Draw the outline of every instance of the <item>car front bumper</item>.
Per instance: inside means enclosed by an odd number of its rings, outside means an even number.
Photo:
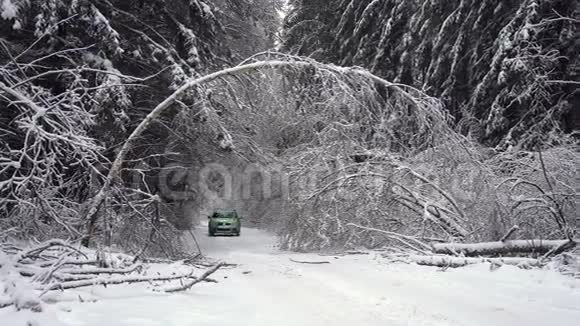
[[[238,232],[237,228],[233,227],[235,228],[216,228],[214,231],[217,233],[236,233]]]

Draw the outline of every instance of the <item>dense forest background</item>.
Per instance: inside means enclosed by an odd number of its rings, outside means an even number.
[[[298,250],[360,246],[375,247],[395,243],[410,247],[407,237],[433,241],[497,240],[517,224],[521,237],[573,238],[577,224],[575,196],[579,91],[578,1],[371,0],[304,1],[250,0],[58,1],[3,0],[0,9],[0,229],[18,237],[82,239],[88,233],[101,244],[118,245],[134,253],[179,255],[179,234],[216,205],[234,205],[258,223],[280,232],[283,247]],[[253,164],[266,170],[274,165],[289,176],[288,196],[280,188],[273,195],[223,201],[206,198],[184,171],[196,171],[216,161],[235,172]],[[107,172],[129,135],[151,111],[187,81],[245,62],[261,62],[272,59],[296,63],[294,68],[225,77],[183,92],[131,145],[118,180],[100,207],[98,224],[87,227],[88,202],[107,181]],[[223,192],[227,182],[218,174],[209,176],[211,187]],[[355,68],[346,70],[325,63]]]
[[[579,9],[578,1],[475,1],[465,0],[443,1],[371,1],[306,1],[291,1],[291,10],[284,24],[284,49],[289,52],[345,66],[361,66],[386,79],[420,88],[430,95],[442,99],[454,119],[454,124],[462,133],[470,135],[482,144],[501,147],[518,146],[527,148],[558,141],[549,137],[552,132],[577,130],[580,122],[578,80],[580,46],[577,29]]]

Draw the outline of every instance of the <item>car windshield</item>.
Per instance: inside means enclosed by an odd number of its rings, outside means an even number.
[[[230,210],[219,210],[214,213],[212,217],[217,218],[236,218],[237,216],[237,215],[236,211]]]

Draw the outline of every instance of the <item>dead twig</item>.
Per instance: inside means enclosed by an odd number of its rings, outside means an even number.
[[[506,241],[512,234],[518,230],[519,230],[519,226],[515,225],[514,226],[508,230],[508,232],[499,240],[502,242]]]
[[[190,282],[184,284],[180,286],[173,287],[165,289],[164,291],[169,293],[174,292],[184,291],[189,289],[194,285],[198,283],[207,279],[207,277],[215,272],[224,265],[223,263],[219,263],[212,268],[203,273],[200,277],[197,278]]]

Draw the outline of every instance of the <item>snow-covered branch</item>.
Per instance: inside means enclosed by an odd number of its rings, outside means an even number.
[[[164,273],[151,276],[144,275],[150,264],[132,264],[133,258],[125,255],[101,254],[86,250],[82,251],[71,244],[61,240],[55,239],[22,250],[12,251],[3,247],[0,251],[0,289],[4,295],[0,305],[0,309],[12,305],[16,305],[18,309],[31,309],[35,311],[42,310],[42,302],[40,298],[47,292],[57,290],[64,290],[90,286],[124,284],[159,281],[168,282],[179,280],[183,285],[170,287],[162,290],[169,292],[185,291],[197,283],[204,281],[215,282],[209,276],[224,264],[212,266],[200,276],[196,276],[190,266],[183,266],[177,271],[172,272],[170,268]],[[99,267],[107,264],[110,267]]]
[[[433,250],[435,253],[446,254],[462,254],[468,256],[495,255],[525,253],[530,253],[543,254],[553,249],[569,243],[569,240],[553,240],[531,239],[529,240],[509,240],[494,242],[470,243],[441,243],[433,244]]]

